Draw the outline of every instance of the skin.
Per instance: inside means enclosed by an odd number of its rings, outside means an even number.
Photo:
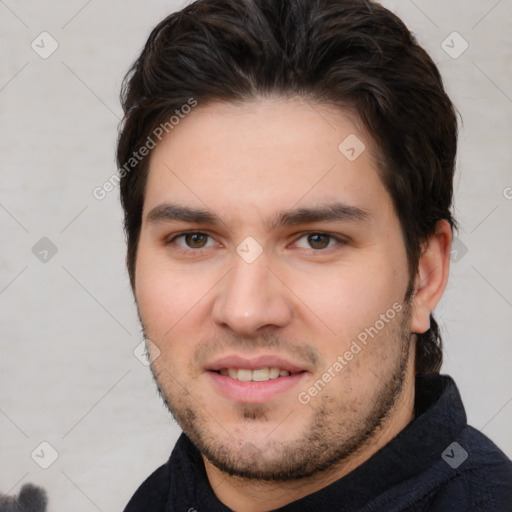
[[[451,231],[447,221],[440,221],[425,246],[414,282],[415,292],[409,304],[404,301],[409,282],[406,252],[399,223],[390,198],[378,177],[371,140],[353,116],[334,108],[298,98],[260,98],[241,104],[214,103],[197,107],[152,151],[136,265],[135,292],[141,320],[154,360],[151,367],[160,392],[181,426],[202,453],[208,478],[217,497],[230,508],[242,512],[258,512],[277,508],[311,493],[344,476],[378,451],[413,419],[415,334],[429,329],[429,315],[441,297],[447,282]],[[224,354],[281,356],[305,370],[296,386],[259,403],[246,403],[226,398],[213,385],[207,366]],[[367,212],[365,219],[318,220],[268,227],[281,212],[302,208],[317,208],[339,201]],[[401,308],[338,373],[332,370],[333,363],[349,349],[359,334],[376,323],[394,304]],[[164,204],[208,210],[220,218],[218,224],[177,220],[153,213]],[[355,161],[349,161],[337,148],[349,134],[355,134],[367,147]],[[236,249],[250,235],[263,251],[249,264]],[[306,405],[297,399],[331,368],[331,379]],[[179,236],[188,231],[200,233],[195,236]]]

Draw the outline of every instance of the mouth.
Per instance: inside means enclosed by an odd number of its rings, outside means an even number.
[[[271,368],[267,367],[250,370],[252,369],[234,368],[223,368],[215,372],[224,376],[229,376],[230,378],[245,382],[263,382],[280,378],[281,377],[287,377],[302,372],[296,372],[292,373],[288,370],[275,367]]]
[[[300,366],[282,358],[263,356],[250,359],[236,356],[230,356],[218,360],[206,368],[206,372],[210,377],[214,390],[225,398],[238,403],[263,403],[271,400],[294,388],[309,372]]]

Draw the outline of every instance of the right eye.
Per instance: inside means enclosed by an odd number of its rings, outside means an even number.
[[[175,236],[166,243],[174,243],[184,249],[201,249],[210,246],[214,245],[213,239],[209,245],[208,242],[209,235],[201,232],[189,232],[185,233],[182,233]]]

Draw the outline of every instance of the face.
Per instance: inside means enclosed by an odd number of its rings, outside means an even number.
[[[216,103],[194,109],[153,151],[150,162],[136,266],[135,291],[139,312],[152,357],[152,370],[162,396],[179,423],[210,463],[232,475],[269,480],[289,480],[311,475],[354,453],[379,430],[399,404],[407,371],[411,369],[410,309],[404,300],[409,283],[406,253],[398,218],[377,173],[369,138],[347,112],[298,99],[266,98],[238,105]]]

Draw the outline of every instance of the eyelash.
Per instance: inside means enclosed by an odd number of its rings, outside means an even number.
[[[348,244],[347,240],[337,235],[328,232],[316,231],[303,232],[299,237],[295,239],[295,243],[305,237],[307,237],[310,235],[320,235],[329,237],[329,243],[333,240],[338,244],[342,246]],[[187,235],[203,235],[213,239],[213,237],[207,233],[199,231],[185,231],[187,232],[182,232],[175,235],[171,238],[164,241],[164,245],[174,244],[176,240]],[[207,247],[203,247],[195,249],[193,248],[185,248],[176,244],[179,249],[184,252],[198,252],[202,249],[209,248]],[[316,249],[312,248],[306,249],[316,253],[325,252],[334,247],[327,247],[322,249]]]

